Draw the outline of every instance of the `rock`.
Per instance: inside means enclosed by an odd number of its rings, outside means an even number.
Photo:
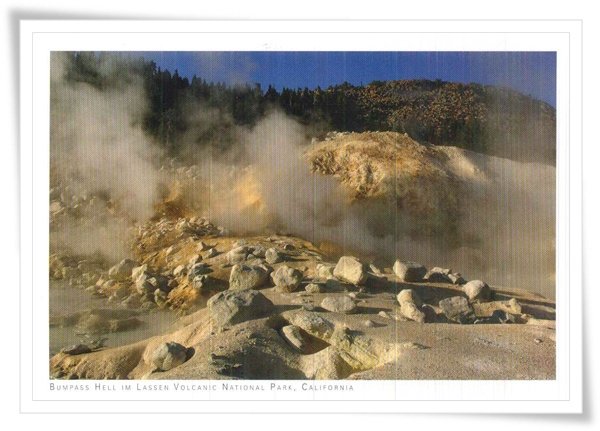
[[[138,266],[132,269],[131,276],[132,282],[136,282],[139,277],[148,270],[148,266],[149,265],[145,264],[144,265]]]
[[[191,284],[192,288],[203,292],[214,289],[216,286],[215,280],[208,275],[199,275],[193,279]]]
[[[252,255],[261,258],[265,258],[266,252],[266,251],[264,247],[260,245],[258,245],[252,247]]]
[[[282,257],[280,253],[274,248],[270,248],[265,251],[265,259],[267,263],[272,264],[278,263],[282,261]]]
[[[461,285],[465,283],[465,281],[461,274],[459,273],[451,273],[447,275],[451,283],[457,285]]]
[[[450,269],[446,269],[438,267],[434,267],[427,272],[423,278],[427,281],[435,283],[451,283],[449,276],[452,272]]]
[[[280,292],[293,292],[299,285],[303,278],[303,273],[296,269],[290,267],[286,265],[283,265],[278,268],[271,274],[271,278],[276,287],[276,290]]]
[[[466,295],[470,301],[478,301],[483,302],[491,300],[491,291],[488,285],[484,282],[480,280],[474,280],[467,283],[463,286],[463,290]]]
[[[178,265],[173,271],[173,276],[177,277],[184,274],[186,270],[186,267],[183,265]]]
[[[289,319],[291,323],[299,327],[305,331],[321,339],[328,339],[333,333],[335,326],[332,322],[313,312],[307,311],[302,311],[294,314]]]
[[[188,275],[188,281],[193,281],[194,278],[200,275],[208,274],[212,272],[214,272],[213,271],[207,263],[203,262],[199,262],[190,267]]]
[[[216,294],[208,300],[207,305],[212,322],[218,327],[237,324],[245,321],[267,316],[275,311],[274,304],[261,293],[255,290],[248,289],[244,290],[229,290]]]
[[[339,297],[327,296],[321,303],[321,307],[331,312],[342,313],[349,314],[355,312],[357,308],[355,301],[351,298],[347,296],[337,296]]]
[[[333,270],[333,275],[338,279],[355,285],[359,285],[363,283],[367,280],[367,274],[363,265],[357,258],[349,256],[342,256]]]
[[[314,283],[308,283],[305,288],[306,292],[315,294],[318,293],[322,293],[324,289],[322,284]]]
[[[444,299],[439,302],[439,306],[443,313],[449,320],[454,321],[460,323],[466,323],[473,318],[473,311],[466,298],[461,296],[456,296],[454,297]]]
[[[421,281],[427,272],[426,268],[422,265],[418,263],[408,261],[404,262],[397,259],[393,267],[393,270],[396,275],[401,281],[410,282],[414,282]]]
[[[412,289],[402,289],[397,296],[398,303],[401,305],[406,302],[411,303],[413,303],[419,307],[422,306],[422,301],[416,292]]]
[[[376,326],[374,322],[373,321],[368,319],[369,320],[364,321],[363,323],[365,327],[371,328]]]
[[[300,328],[294,325],[286,325],[281,330],[283,338],[295,349],[301,353],[305,353],[307,349],[307,344],[303,335]]]
[[[326,263],[321,263],[316,265],[316,278],[328,280],[334,278],[333,272],[335,267],[335,265]]]
[[[235,241],[232,245],[234,248],[238,248],[246,245],[247,243],[247,241],[246,240],[242,238]]]
[[[499,323],[503,324],[512,323],[517,323],[517,320],[515,316],[503,310],[495,310],[492,314],[491,319],[490,317],[491,323]]]
[[[152,354],[151,359],[151,363],[155,366],[158,371],[167,371],[184,363],[187,359],[187,348],[180,344],[175,342],[168,342],[160,345]]]
[[[198,254],[194,254],[188,261],[188,266],[192,267],[193,266],[197,263],[199,263],[202,259],[202,257]]]
[[[234,290],[255,289],[265,284],[268,277],[268,272],[264,267],[258,266],[252,266],[244,264],[237,264],[232,267],[229,280],[229,289]]]
[[[286,243],[283,245],[283,249],[287,251],[291,251],[295,249],[295,248],[292,244],[288,243]]]
[[[381,271],[378,267],[371,263],[370,265],[369,263],[369,268],[372,273],[377,276],[383,275]]]
[[[115,280],[122,281],[129,279],[131,277],[133,269],[138,265],[136,262],[130,259],[124,259],[114,266],[110,268],[108,273],[109,277]]]
[[[210,249],[211,247],[204,243],[205,242],[200,241],[196,247],[197,251],[205,251]]]
[[[233,265],[245,261],[249,253],[248,247],[244,246],[240,246],[231,250],[226,254],[226,258],[228,263]]]
[[[405,302],[401,302],[400,311],[404,317],[413,321],[421,323],[425,322],[426,315],[419,308],[414,302]]]
[[[92,351],[90,347],[84,344],[75,344],[77,345],[72,345],[68,347],[63,348],[61,351],[62,353],[70,355],[78,355],[82,354],[89,353]]]
[[[218,251],[214,247],[209,249],[208,250],[206,254],[206,258],[210,258],[214,257],[218,255]]]

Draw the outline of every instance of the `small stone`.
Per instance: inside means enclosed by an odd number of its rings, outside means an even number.
[[[286,265],[283,265],[278,268],[271,274],[271,278],[276,287],[276,290],[280,292],[293,292],[299,285],[303,278],[303,273],[296,269],[290,267]]]
[[[274,248],[270,248],[265,251],[265,258],[266,262],[272,265],[273,264],[278,263],[282,261],[282,258],[279,252]]]
[[[424,277],[424,280],[435,283],[450,283],[451,281],[449,277],[451,270],[438,267],[434,267],[427,272]]]
[[[474,280],[467,283],[463,286],[463,290],[466,295],[470,301],[474,301],[485,302],[491,300],[491,291],[488,285],[484,282],[480,280]]]
[[[184,274],[186,270],[186,267],[183,265],[178,265],[173,271],[173,276],[177,277]]]
[[[371,320],[368,320],[364,321],[364,326],[370,328],[374,327],[376,326],[374,322]]]
[[[321,303],[321,307],[328,311],[332,312],[349,314],[355,312],[357,308],[355,301],[351,298],[347,296],[340,296],[336,297],[330,296],[323,299]]]
[[[68,347],[63,348],[60,352],[70,355],[78,355],[82,354],[89,353],[92,351],[90,347],[84,344],[75,344],[77,345],[72,345]]]
[[[284,339],[294,348],[298,351],[302,353],[306,352],[307,344],[303,335],[300,328],[294,325],[287,325],[282,328],[281,331]]]
[[[534,341],[536,344],[540,344],[544,341],[543,340],[539,338],[535,338]]]
[[[214,247],[209,249],[208,250],[206,254],[206,258],[210,258],[214,257],[218,255],[218,251]]]
[[[305,288],[306,292],[315,294],[318,293],[322,293],[324,289],[322,284],[314,283],[308,283]]]
[[[416,292],[412,289],[402,289],[397,296],[398,303],[401,305],[406,302],[413,303],[420,307],[422,305],[422,301]]]
[[[416,322],[422,323],[426,322],[425,321],[426,314],[419,310],[418,306],[413,302],[402,302],[401,304],[400,311],[406,318]]]
[[[228,263],[233,265],[245,261],[249,253],[248,247],[244,246],[240,246],[231,250],[226,254],[226,258]]]
[[[333,272],[335,267],[335,265],[326,263],[319,263],[321,264],[317,264],[315,270],[316,274],[316,278],[326,280],[334,278]]]
[[[196,249],[199,251],[205,251],[210,249],[211,247],[204,243],[205,242],[200,241],[197,246]]]
[[[132,270],[139,265],[134,261],[130,259],[124,259],[116,265],[110,268],[108,274],[112,279],[116,280],[123,281],[130,278],[132,274]]]
[[[418,263],[408,261],[404,262],[397,259],[393,267],[393,270],[396,275],[401,281],[410,282],[416,282],[421,281],[427,272],[426,268],[422,265]]]
[[[175,342],[162,343],[152,354],[151,361],[158,371],[167,371],[184,363],[187,358],[187,348],[180,344]]]

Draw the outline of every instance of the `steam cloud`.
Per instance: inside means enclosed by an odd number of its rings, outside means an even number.
[[[391,266],[395,258],[420,261],[426,265],[451,267],[469,278],[482,278],[492,284],[522,288],[554,297],[554,219],[555,167],[538,163],[524,163],[466,152],[457,153],[451,158],[457,177],[461,179],[460,211],[456,214],[459,238],[475,238],[461,247],[448,247],[443,239],[434,237],[415,238],[409,234],[409,223],[417,223],[386,201],[352,201],[337,179],[312,172],[302,156],[310,141],[307,129],[279,112],[272,112],[251,129],[236,127],[223,114],[190,103],[189,115],[190,133],[179,145],[184,146],[182,164],[194,164],[200,173],[182,197],[188,206],[233,232],[242,234],[284,231],[303,237],[317,244],[324,242],[334,244],[344,253],[360,253],[385,266]],[[53,56],[51,160],[54,169],[79,193],[103,191],[109,199],[120,204],[124,218],[106,218],[91,226],[65,228],[53,234],[57,241],[66,241],[78,252],[98,250],[115,255],[126,254],[125,248],[115,253],[115,244],[122,244],[125,231],[137,222],[144,221],[152,215],[154,205],[160,198],[158,189],[170,181],[160,167],[166,159],[156,145],[142,131],[141,120],[146,104],[142,86],[134,77],[129,83],[101,90],[84,83],[66,83],[59,53]],[[229,152],[223,152],[218,138],[201,148],[194,141],[195,131],[212,127],[226,124],[226,138],[237,142]],[[107,62],[99,72],[111,76],[115,64]]]

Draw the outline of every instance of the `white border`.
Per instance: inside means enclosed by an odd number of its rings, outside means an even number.
[[[429,412],[580,412],[581,405],[581,180],[578,174],[581,163],[581,25],[574,21],[362,21],[354,22],[330,21],[144,21],[23,21],[21,25],[21,299],[21,410],[25,412],[60,411],[124,411],[211,412],[306,411],[323,412],[396,411]],[[178,395],[177,402],[147,402],[154,397],[148,393],[114,392],[57,394],[48,391],[48,289],[47,263],[48,258],[49,88],[49,53],[54,50],[180,50],[201,51],[248,50],[452,51],[557,51],[557,117],[558,121],[557,198],[557,375],[556,381],[392,381],[354,382],[355,393],[301,393],[292,403],[276,393],[260,393],[256,402],[247,401],[257,397],[251,393],[236,393],[230,398],[243,401],[218,401],[213,393]],[[333,398],[337,401],[313,402]]]

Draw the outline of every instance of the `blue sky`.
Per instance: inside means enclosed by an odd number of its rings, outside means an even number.
[[[260,83],[264,90],[270,83],[279,90],[283,87],[297,88],[335,85],[347,81],[355,85],[366,84],[374,80],[418,79],[422,78],[467,83],[473,82],[508,87],[556,106],[556,54],[552,52],[144,52],[139,54],[155,61],[159,67],[173,71],[177,69],[180,74],[191,78],[194,74],[210,81],[224,82],[228,84],[247,83]]]

